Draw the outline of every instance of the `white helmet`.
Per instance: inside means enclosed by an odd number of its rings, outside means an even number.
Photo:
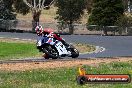
[[[41,34],[43,33],[43,27],[40,25],[35,28],[36,33],[40,35]]]

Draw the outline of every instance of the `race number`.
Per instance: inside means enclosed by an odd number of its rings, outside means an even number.
[[[60,47],[60,45],[63,49],[63,44],[60,42],[59,42],[55,45],[58,47]]]

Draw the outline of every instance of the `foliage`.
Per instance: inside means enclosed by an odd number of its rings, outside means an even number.
[[[69,24],[69,30],[73,30],[73,25],[72,27],[73,22],[79,21],[78,20],[84,13],[84,11],[83,11],[85,8],[85,0],[56,0],[56,3],[55,4],[58,8],[56,14],[57,14],[59,15],[55,18],[59,20],[59,21],[63,21]]]
[[[51,4],[53,0],[22,0],[24,1],[24,5],[25,3],[29,9],[28,8],[26,13],[30,12],[29,11],[30,8],[32,12],[32,19],[33,17],[32,24],[32,30],[35,31],[36,26],[39,25],[39,20],[41,13],[41,12],[45,7],[45,9],[49,9],[49,5]],[[18,8],[18,12],[19,11],[23,12],[23,11],[21,11],[21,8],[20,9],[20,11]],[[18,6],[19,6],[19,5],[18,4]],[[25,9],[22,9],[23,10]]]
[[[29,10],[37,9],[39,8],[31,8],[27,5],[26,4],[24,1],[25,0],[14,0],[14,4],[15,10],[17,13],[21,13],[21,14],[25,15],[31,11]],[[54,0],[45,0],[44,5],[45,6],[48,6],[51,2],[52,1]],[[34,0],[28,0],[27,0],[32,6],[34,6],[34,2],[33,4]],[[35,0],[37,2],[35,2],[37,6],[39,4],[39,0]],[[45,8],[47,9],[49,7]],[[41,3],[42,3],[42,2],[41,1]]]
[[[87,8],[88,13],[92,13],[91,12],[93,5],[93,0],[85,0],[86,6],[86,10]]]
[[[57,19],[59,20],[63,20],[67,22],[73,21],[77,21],[81,16],[84,12],[83,11],[85,7],[85,3],[83,2],[86,0],[57,0],[56,3],[57,8],[58,6],[57,15],[58,13]]]
[[[132,24],[132,17],[124,15],[123,15],[119,17],[116,22],[116,25],[124,28],[132,25],[131,22]]]
[[[41,6],[42,4],[43,3],[43,6],[48,6],[53,0],[40,0]],[[28,2],[33,6],[34,6],[34,0],[26,0]],[[35,0],[35,4],[38,5],[39,4],[39,0]],[[36,8],[38,8],[37,6]],[[23,1],[25,0],[22,0]],[[44,4],[43,2],[44,1]],[[19,1],[20,1],[20,0],[19,0]]]
[[[132,14],[130,13],[126,13],[124,14],[120,17],[118,18],[115,24],[115,25],[119,26],[119,29],[121,35],[123,31],[127,33],[127,35],[132,35]]]
[[[15,19],[16,17],[15,13],[14,15],[15,12],[18,13],[25,15],[30,12],[30,8],[25,4],[23,0],[2,0],[0,3],[0,14],[1,12],[0,17],[2,19],[6,19],[4,20],[11,19]],[[44,4],[46,6],[52,1],[54,0],[46,0]],[[33,2],[33,0],[32,0],[28,0],[26,1]],[[40,0],[36,0],[37,2],[36,3]],[[32,5],[34,4],[32,3],[31,3]]]
[[[15,11],[18,13],[25,15],[28,13],[29,13],[30,9],[23,1],[24,0],[14,0],[14,3]]]
[[[125,11],[128,11],[128,1],[130,0],[122,0],[123,2]]]
[[[124,11],[124,8],[122,0],[94,0],[92,12],[88,20],[88,24],[103,26],[111,26],[115,25],[115,23],[120,16],[123,15]]]
[[[13,4],[12,0],[10,0],[10,4],[8,4],[9,2],[9,0],[4,0],[0,2],[0,19],[7,20],[12,20],[16,19],[16,16],[13,12],[12,4]]]

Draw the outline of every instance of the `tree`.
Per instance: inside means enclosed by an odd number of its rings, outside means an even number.
[[[90,13],[91,13],[92,8],[93,4],[93,0],[85,0],[86,8],[89,14]]]
[[[32,24],[33,25],[32,30],[34,31],[35,28],[38,24],[39,26],[39,20],[41,13],[42,10],[45,9],[49,9],[50,5],[52,4],[54,0],[14,0],[14,3],[15,11],[24,15],[30,12],[31,10],[33,19]]]
[[[127,27],[131,27],[132,23],[132,17],[128,15],[125,14],[118,18],[117,22],[116,20],[116,25],[119,26],[120,30],[120,34],[122,34],[122,31],[126,30],[125,31],[129,28]]]
[[[130,12],[131,14],[132,10],[132,0],[122,0],[124,4],[124,7],[126,12]]]
[[[29,6],[32,12],[33,22],[32,20],[33,26],[33,31],[38,24],[39,26],[39,20],[41,13],[42,10],[45,9],[49,9],[49,7],[53,2],[55,0],[23,0],[26,4],[27,5]]]
[[[128,0],[122,0],[124,4],[124,7],[125,11],[128,11]]]
[[[123,1],[121,0],[94,0],[93,3],[93,7],[92,12],[88,20],[88,24],[91,25],[98,25],[102,27],[107,26],[114,26],[115,24],[115,23],[119,17],[123,15],[124,11]],[[107,35],[107,31],[108,30],[104,29],[104,34]]]
[[[73,34],[73,28],[74,30],[73,23],[77,21],[78,21],[79,18],[83,15],[84,11],[83,11],[85,8],[85,0],[56,0],[56,3],[55,4],[58,8],[56,14],[57,14],[59,15],[55,18],[59,20],[59,21],[63,21],[66,22],[69,26],[69,33],[72,34]]]
[[[33,31],[37,24],[38,25],[39,23],[39,18],[41,14],[42,9],[49,9],[49,7],[53,2],[55,0],[1,0],[0,3],[1,7],[0,5],[0,14],[1,12],[0,17],[2,19],[6,19],[4,20],[9,19],[14,19],[16,18],[16,14],[15,16],[14,12],[19,13],[25,15],[31,11],[32,11],[33,20],[32,24],[33,22]]]
[[[16,16],[13,12],[13,10],[11,6],[12,6],[12,2],[11,0],[10,5],[8,5],[6,0],[2,0],[1,2],[0,0],[0,19],[7,20],[12,20],[16,19]]]
[[[30,8],[25,4],[23,0],[14,0],[13,4],[15,12],[25,15],[29,13],[30,12]]]
[[[17,12],[15,13],[20,13],[24,15],[26,15],[29,11],[30,13],[30,8],[22,1],[24,0],[2,0],[0,1],[1,5],[0,7],[1,11],[1,15],[5,13],[6,12],[11,13],[15,18],[17,16],[13,13]],[[7,15],[6,17],[8,17]],[[14,14],[15,15],[13,15],[13,14]],[[10,17],[11,17],[11,16],[10,15]]]

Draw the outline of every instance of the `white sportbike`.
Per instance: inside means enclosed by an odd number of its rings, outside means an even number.
[[[43,36],[41,37],[37,40],[37,49],[39,49],[39,51],[45,53],[49,58],[56,59],[60,57],[67,57],[65,56],[69,57],[76,58],[79,56],[79,51],[72,45],[70,43],[68,49],[62,42],[57,40],[52,37]]]

